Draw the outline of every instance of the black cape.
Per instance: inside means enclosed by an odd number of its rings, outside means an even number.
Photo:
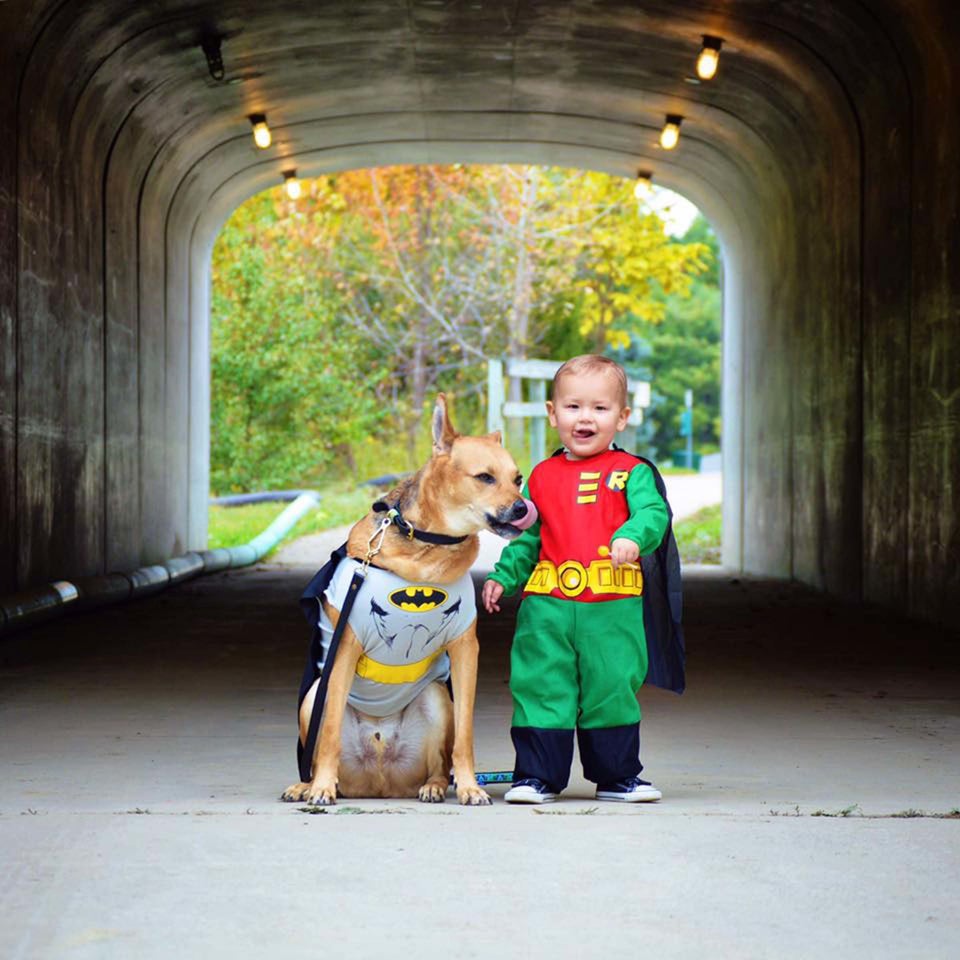
[[[332,552],[330,559],[313,577],[301,596],[299,601],[301,609],[311,629],[311,635],[305,668],[302,677],[298,695],[298,717],[300,707],[310,688],[320,675],[318,664],[323,659],[322,634],[319,625],[323,595],[330,582],[339,563],[346,558],[346,542]],[[301,779],[305,781],[309,779],[309,768],[304,768],[304,747],[298,736],[297,743],[297,760],[301,775]]]
[[[643,614],[648,656],[648,672],[645,682],[681,694],[685,688],[685,640],[682,625],[682,590],[680,556],[672,527],[672,510],[667,499],[665,483],[655,465],[644,457],[638,457],[653,472],[656,488],[666,504],[669,518],[667,529],[660,545],[655,552],[641,559],[643,578]]]

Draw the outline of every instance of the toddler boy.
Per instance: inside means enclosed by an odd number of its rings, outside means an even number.
[[[568,783],[576,731],[585,778],[597,784],[596,799],[635,802],[659,800],[662,793],[641,777],[638,692],[648,669],[643,623],[642,576],[638,559],[659,547],[668,525],[668,511],[647,465],[627,452],[609,449],[616,433],[627,425],[627,378],[621,366],[603,356],[585,355],[569,359],[557,372],[546,411],[565,449],[534,468],[524,493],[536,505],[540,519],[506,547],[481,592],[487,612],[499,611],[499,599],[525,586],[511,653],[511,690],[515,704],[511,732],[516,754],[513,786],[504,797],[510,803],[541,803],[555,800]]]

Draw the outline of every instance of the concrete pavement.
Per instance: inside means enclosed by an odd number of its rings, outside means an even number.
[[[794,585],[692,570],[687,577],[689,688],[682,698],[650,689],[642,692],[645,772],[665,793],[661,804],[627,807],[598,803],[578,776],[559,804],[537,810],[501,803],[479,810],[402,801],[348,801],[318,816],[274,799],[294,777],[295,695],[307,637],[294,601],[312,570],[273,567],[209,576],[143,602],[41,627],[0,646],[0,955],[5,958],[262,957],[331,949],[358,958],[445,952],[457,956],[602,957],[627,950],[659,957],[953,958],[960,935],[957,913],[960,820],[941,817],[960,807],[960,666],[955,638],[891,618],[888,614],[840,605]],[[479,768],[510,768],[507,660],[512,613],[481,620],[482,657],[477,719]]]

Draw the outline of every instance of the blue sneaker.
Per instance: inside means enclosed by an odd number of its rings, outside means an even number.
[[[509,803],[538,804],[555,801],[559,795],[552,791],[547,784],[536,778],[527,778],[516,781],[504,796],[504,800]]]
[[[635,803],[657,801],[662,798],[662,792],[649,782],[642,780],[638,775],[618,782],[598,785],[596,792],[596,799]]]

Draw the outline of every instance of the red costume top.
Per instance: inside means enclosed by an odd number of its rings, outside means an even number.
[[[526,580],[524,595],[537,594],[582,601],[597,601],[642,595],[643,582],[639,563],[620,566],[615,570],[609,558],[611,540],[623,536],[636,542],[642,556],[655,550],[661,541],[667,520],[666,505],[656,489],[653,473],[639,458],[620,450],[608,450],[587,459],[572,460],[563,455],[552,456],[535,467],[528,482],[529,495],[539,511],[539,521],[506,548],[491,577],[501,583],[509,595]]]

